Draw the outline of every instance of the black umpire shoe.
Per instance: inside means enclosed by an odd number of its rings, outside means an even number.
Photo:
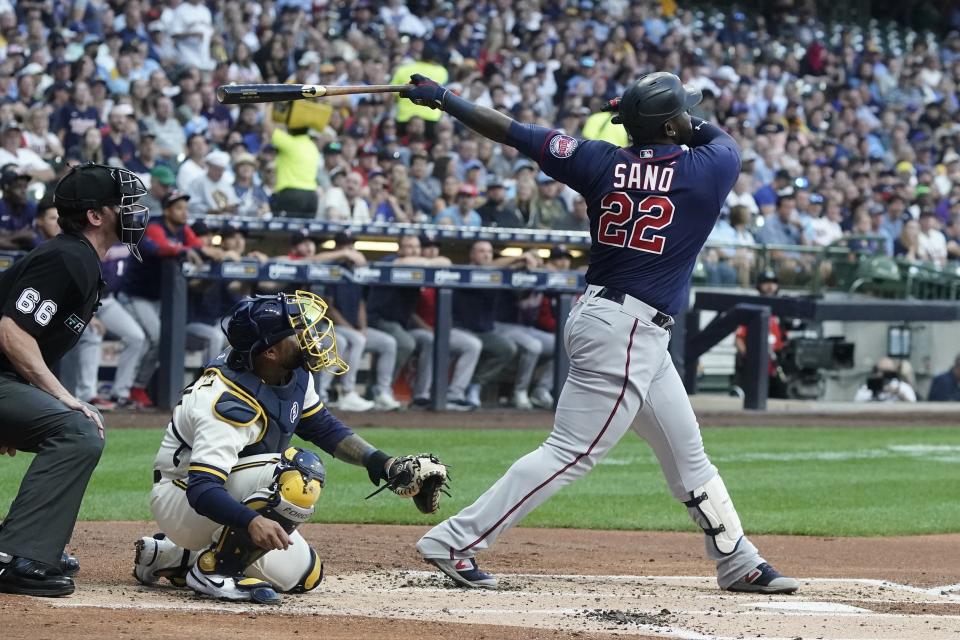
[[[40,562],[25,558],[13,557],[0,554],[0,592],[23,595],[54,597],[72,594],[75,589],[74,581],[70,577],[63,575],[59,569]]]
[[[59,567],[60,571],[64,576],[73,577],[80,571],[80,565],[78,559],[64,551],[61,556]]]

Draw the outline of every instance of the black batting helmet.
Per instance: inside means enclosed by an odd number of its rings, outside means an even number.
[[[702,99],[701,91],[693,86],[685,85],[676,75],[666,72],[655,72],[644,75],[630,86],[619,101],[618,113],[611,121],[616,124],[622,124],[635,141],[641,141],[661,134],[663,123],[697,105]]]

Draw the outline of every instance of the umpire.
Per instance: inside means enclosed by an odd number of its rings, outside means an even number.
[[[78,340],[97,308],[102,284],[100,264],[108,248],[122,241],[139,260],[137,245],[144,232],[148,213],[137,201],[145,192],[143,185],[132,171],[87,163],[71,169],[55,187],[54,198],[63,232],[33,250],[0,277],[0,432],[0,454],[23,450],[36,454],[0,530],[0,592],[40,596],[63,596],[75,591],[72,576],[80,566],[62,552],[72,533],[86,486],[103,450],[104,438],[102,418],[95,408],[78,400],[62,386],[50,369]]]

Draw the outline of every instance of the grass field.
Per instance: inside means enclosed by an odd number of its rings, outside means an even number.
[[[840,429],[726,428],[703,431],[708,453],[721,470],[748,533],[867,536],[960,532],[960,429]],[[517,458],[539,445],[545,434],[541,431],[404,430],[384,428],[361,430],[363,437],[390,453],[437,452],[452,468],[452,498],[446,498],[437,517],[424,517],[408,502],[385,492],[366,502],[363,498],[373,489],[363,469],[325,458],[328,480],[314,522],[430,524],[452,514],[482,493]],[[655,459],[646,444],[629,434],[591,474],[562,491],[523,521],[525,526],[694,531],[684,509],[669,495]],[[107,447],[87,492],[79,518],[89,520],[151,520],[148,502],[153,459],[162,434],[161,430],[128,430],[109,431]],[[32,455],[22,453],[0,461],[0,514],[5,514]]]

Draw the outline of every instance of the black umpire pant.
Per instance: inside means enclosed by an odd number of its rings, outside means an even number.
[[[287,188],[274,194],[271,208],[274,215],[279,217],[316,218],[318,212],[319,200],[316,191]]]
[[[80,412],[69,409],[49,394],[22,381],[13,374],[0,372],[0,443],[36,455],[21,483],[20,489],[0,528],[0,552],[59,566],[60,556],[72,534],[82,499],[91,475],[100,458],[104,445],[95,423]]]

